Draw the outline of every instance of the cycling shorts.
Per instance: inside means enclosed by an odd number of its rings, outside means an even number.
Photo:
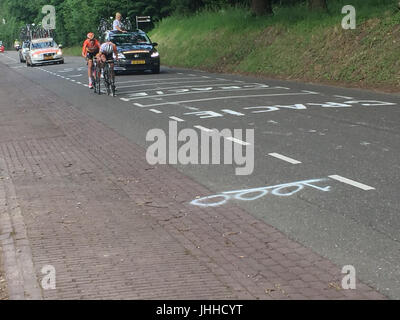
[[[97,50],[97,52],[93,52],[93,53],[88,52],[86,56],[87,59],[92,60],[94,59],[98,52]]]

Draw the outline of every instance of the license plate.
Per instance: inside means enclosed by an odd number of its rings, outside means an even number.
[[[134,60],[133,59],[132,64],[145,64],[146,63],[145,60]]]
[[[44,60],[52,60],[53,58],[53,56],[46,56],[45,55]]]

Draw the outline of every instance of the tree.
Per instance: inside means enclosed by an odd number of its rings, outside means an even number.
[[[308,5],[310,10],[327,10],[327,0],[308,0]]]
[[[273,13],[272,9],[272,5],[271,0],[252,0],[251,5],[252,12],[257,15],[264,15],[271,14]]]

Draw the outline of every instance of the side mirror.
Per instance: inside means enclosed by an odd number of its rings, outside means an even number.
[[[63,45],[61,43],[58,47],[60,48],[58,49],[62,49],[63,47]]]
[[[151,44],[155,47],[158,46],[158,43],[155,42]]]

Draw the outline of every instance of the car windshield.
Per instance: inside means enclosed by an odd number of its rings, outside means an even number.
[[[111,37],[111,41],[117,45],[118,46],[130,44],[131,45],[139,45],[144,44],[148,45],[151,44],[150,40],[145,34],[137,33],[126,33],[128,34],[123,34],[115,35]]]
[[[33,50],[38,49],[42,49],[55,47],[58,45],[54,42],[56,41],[43,41],[45,42],[33,43],[32,44],[32,48]]]

